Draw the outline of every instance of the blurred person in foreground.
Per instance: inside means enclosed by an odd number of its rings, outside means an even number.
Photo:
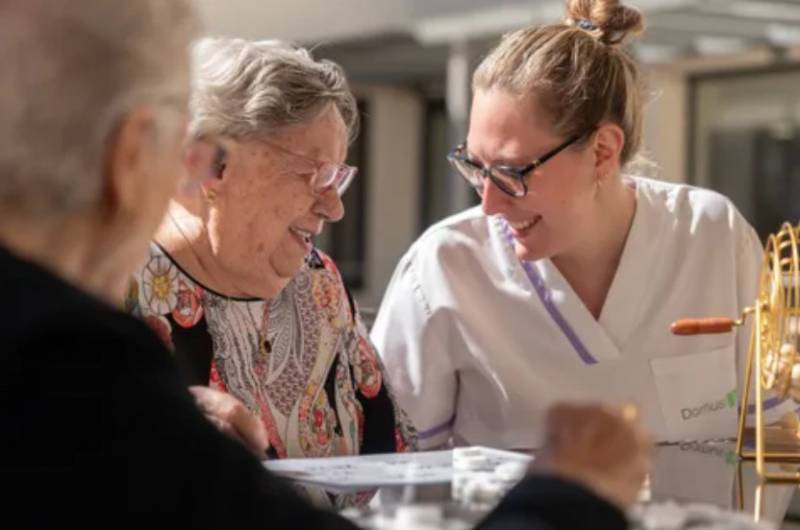
[[[6,486],[3,517],[17,528],[50,526],[115,528],[153,525],[182,528],[225,528],[253,526],[275,528],[353,528],[352,524],[334,513],[309,506],[285,481],[267,472],[244,446],[219,433],[196,406],[163,344],[146,325],[118,310],[128,280],[161,219],[181,173],[183,124],[188,88],[187,47],[194,31],[189,2],[150,0],[132,2],[0,0],[0,57],[5,70],[0,82],[0,264],[5,301],[0,312],[3,367],[0,421],[0,473]],[[613,410],[591,405],[554,409],[552,436],[537,468],[481,524],[481,528],[624,528],[623,510],[631,503],[647,467],[647,442],[635,426]]]

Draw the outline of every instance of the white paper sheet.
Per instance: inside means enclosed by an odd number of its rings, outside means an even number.
[[[428,452],[384,454],[342,457],[276,460],[264,462],[265,467],[275,473],[298,482],[318,486],[335,492],[368,490],[380,487],[391,486],[442,484],[451,483],[453,475],[453,450],[441,450]],[[530,457],[517,453],[481,447],[469,448],[483,454],[493,466],[512,460],[530,459]]]

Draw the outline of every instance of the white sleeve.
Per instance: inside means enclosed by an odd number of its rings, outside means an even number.
[[[755,231],[746,221],[742,220],[743,230],[741,235],[737,258],[738,276],[738,299],[740,308],[753,307],[757,300],[764,249]],[[744,389],[745,374],[746,370],[752,330],[755,324],[754,314],[747,317],[747,324],[737,330],[737,362],[739,378],[739,388]],[[772,392],[768,392],[764,395],[765,405],[765,420],[769,423],[777,421],[785,414],[794,411],[798,405],[790,398],[783,400],[778,399]],[[755,385],[758,380],[757,376],[754,372],[750,388],[750,402],[748,408],[749,415],[748,424],[754,423]],[[743,390],[740,390],[740,401],[744,398]]]
[[[400,262],[388,287],[371,333],[371,338],[385,365],[387,373],[399,404],[409,416],[417,430],[420,449],[428,449],[442,446],[450,441],[455,414],[455,403],[458,379],[450,357],[449,342],[450,328],[445,321],[446,315],[440,311],[432,310],[414,265],[413,254],[407,254]]]

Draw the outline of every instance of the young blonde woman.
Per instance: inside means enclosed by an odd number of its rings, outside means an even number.
[[[541,442],[542,413],[552,402],[563,399],[607,399],[636,402],[648,427],[662,440],[734,435],[736,422],[737,361],[746,352],[747,334],[678,338],[670,336],[669,323],[687,315],[735,315],[754,298],[761,245],[752,228],[725,197],[707,190],[627,175],[626,168],[641,148],[644,95],[641,71],[623,44],[644,28],[643,15],[615,0],[569,0],[564,22],[519,30],[505,36],[473,74],[474,95],[468,137],[448,155],[450,162],[481,197],[481,205],[452,217],[427,230],[402,259],[387,292],[371,336],[385,362],[399,400],[418,429],[421,448],[451,442],[518,448]]]

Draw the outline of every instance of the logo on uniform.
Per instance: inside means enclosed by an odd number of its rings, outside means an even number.
[[[705,414],[711,413],[730,408],[736,407],[738,400],[738,391],[735,389],[728,393],[721,400],[707,402],[695,407],[686,407],[681,409],[681,416],[684,421],[686,421],[697,418]]]
[[[706,455],[712,455],[724,459],[727,465],[736,465],[739,461],[737,454],[731,450],[717,445],[694,441],[679,442],[679,450],[683,452],[694,452]]]

